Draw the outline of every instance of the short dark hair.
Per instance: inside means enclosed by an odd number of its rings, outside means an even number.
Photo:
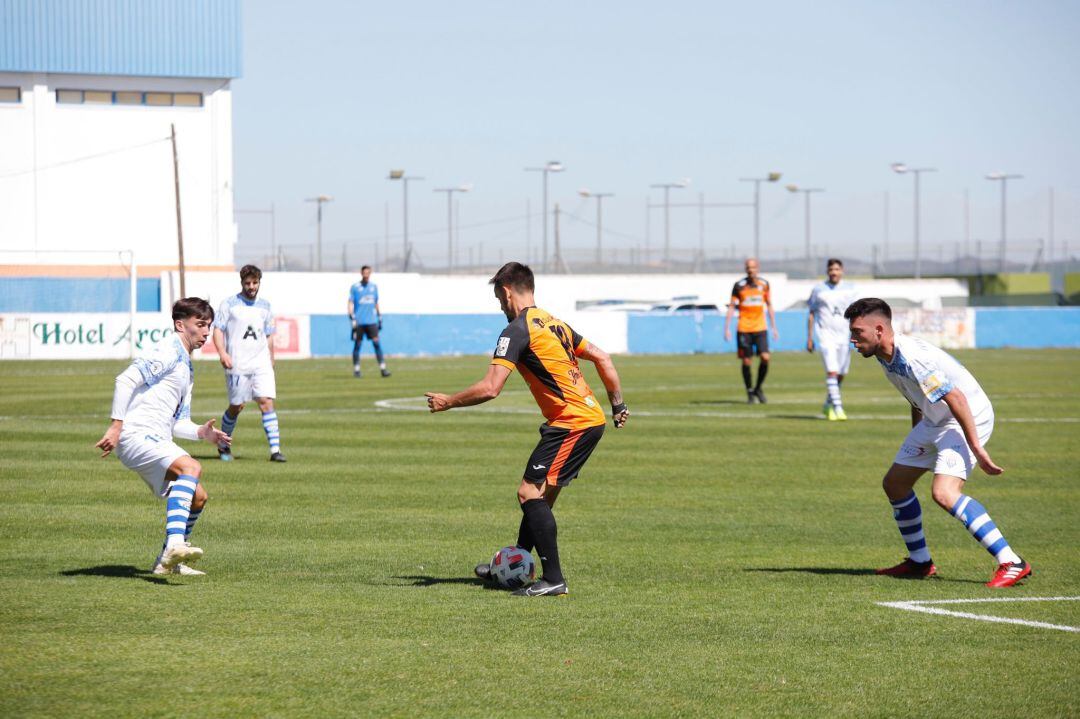
[[[854,301],[845,311],[844,316],[849,321],[854,319],[876,314],[884,315],[891,323],[892,315],[891,307],[884,300],[877,298],[865,298]]]
[[[497,286],[509,286],[518,291],[534,291],[534,276],[532,270],[526,265],[515,261],[511,261],[503,265],[490,280],[489,284]]]
[[[197,317],[209,321],[213,321],[214,317],[214,311],[210,303],[201,298],[195,297],[187,297],[179,300],[175,302],[172,308],[172,317],[173,321],[182,320],[192,317]]]
[[[261,280],[262,272],[257,266],[249,264],[242,267],[239,272],[241,280],[245,280],[249,277],[254,277],[257,279]]]
[[[368,270],[372,269],[370,265],[363,265],[361,268],[361,272],[365,271],[363,270]]]
[[[835,264],[843,268],[844,265],[841,259],[835,258],[829,258],[827,261],[827,268]]]

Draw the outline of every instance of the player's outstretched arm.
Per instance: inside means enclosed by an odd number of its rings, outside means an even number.
[[[578,356],[589,361],[593,362],[608,394],[612,409],[613,420],[616,428],[620,428],[625,425],[630,414],[622,396],[620,378],[609,354],[592,344],[587,342],[584,348],[580,351]]]
[[[444,411],[457,407],[471,406],[483,403],[496,398],[500,393],[512,371],[503,365],[493,363],[489,366],[485,377],[465,390],[452,395],[430,392],[425,394],[431,413]]]
[[[979,439],[969,404],[963,392],[959,388],[953,387],[942,399],[950,409],[954,417],[961,426],[966,440],[977,460],[980,467],[989,475],[1001,475],[1005,470],[994,463]]]

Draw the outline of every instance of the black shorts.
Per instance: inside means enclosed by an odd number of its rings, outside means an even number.
[[[373,341],[377,341],[379,338],[379,333],[378,324],[365,324],[361,325],[356,325],[352,330],[352,337],[355,343],[363,340],[365,336]]]
[[[745,358],[769,352],[768,335],[767,331],[749,333],[737,332],[738,357]]]
[[[599,425],[582,429],[557,428],[544,424],[540,428],[541,439],[533,452],[525,469],[524,478],[532,483],[546,482],[550,485],[563,487],[577,476],[604,433],[605,425]]]

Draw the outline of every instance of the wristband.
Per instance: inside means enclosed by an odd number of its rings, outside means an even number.
[[[624,403],[617,405],[612,405],[612,414],[617,415],[627,411],[627,405]]]

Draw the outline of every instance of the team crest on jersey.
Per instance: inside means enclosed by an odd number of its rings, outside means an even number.
[[[542,329],[546,326],[544,320],[538,317],[532,318],[532,323],[539,328]]]
[[[500,337],[498,341],[497,348],[495,353],[497,357],[505,357],[508,351],[510,342],[510,337]]]

